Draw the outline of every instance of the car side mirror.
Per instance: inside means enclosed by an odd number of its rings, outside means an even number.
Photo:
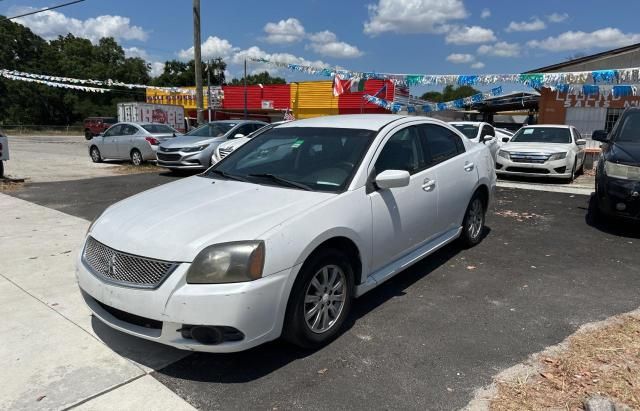
[[[502,140],[503,143],[508,143],[510,141],[510,137],[503,137]]]
[[[485,142],[490,141],[495,137],[493,136],[488,134],[483,136],[482,136],[480,140],[483,143],[487,143]]]
[[[410,173],[405,170],[385,170],[377,175],[375,179],[376,185],[381,189],[388,189],[408,186],[410,181]]]
[[[582,146],[587,144],[587,141],[584,139],[578,139],[576,142],[577,145]]]
[[[241,133],[236,133],[238,134],[235,134],[233,138],[241,138],[245,137],[245,135]]]
[[[598,141],[605,142],[607,141],[608,133],[604,130],[595,130],[592,134],[592,140]]]

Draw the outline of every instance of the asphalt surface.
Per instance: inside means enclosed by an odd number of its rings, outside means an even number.
[[[587,196],[499,188],[495,208],[487,217],[487,234],[483,242],[473,249],[463,250],[456,245],[450,245],[357,300],[347,329],[335,342],[315,352],[302,351],[278,341],[241,353],[227,355],[193,354],[151,375],[199,409],[456,409],[466,405],[476,388],[489,384],[496,373],[523,360],[530,354],[561,341],[583,324],[640,307],[640,227],[624,224],[589,225],[586,219],[590,200]],[[107,205],[136,192],[170,181],[170,177],[153,174],[142,174],[55,183],[28,184],[21,190],[8,194],[88,219],[95,217]]]

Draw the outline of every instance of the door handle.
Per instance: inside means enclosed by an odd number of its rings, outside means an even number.
[[[471,172],[475,167],[475,165],[473,163],[469,162],[465,162],[464,170],[468,172]]]
[[[422,187],[423,190],[427,192],[430,192],[434,190],[436,186],[436,182],[427,178],[427,179],[424,180]]]

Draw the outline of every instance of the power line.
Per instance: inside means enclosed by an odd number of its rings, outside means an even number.
[[[82,2],[86,1],[84,0],[76,0],[74,1],[73,1],[62,4],[55,6],[50,7],[19,15],[7,18],[5,19],[10,20],[11,20],[43,12],[71,5]]]

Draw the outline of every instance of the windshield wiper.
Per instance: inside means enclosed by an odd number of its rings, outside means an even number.
[[[221,170],[216,169],[212,169],[207,172],[209,173],[214,173],[223,177],[229,179],[246,182],[250,181],[245,178],[240,176],[227,173]]]
[[[308,191],[312,191],[312,188],[307,185],[286,179],[282,177],[269,173],[259,173],[257,174],[249,174],[250,177],[257,177],[268,178],[273,181],[282,184],[287,185],[291,187],[299,188]]]

